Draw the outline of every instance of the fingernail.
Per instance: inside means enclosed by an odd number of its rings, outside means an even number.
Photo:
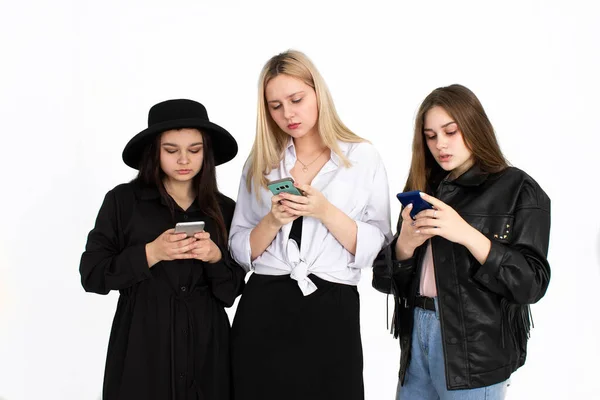
[[[413,207],[413,203],[409,203],[409,205],[405,206],[410,209]]]
[[[419,193],[421,197],[424,197],[426,194],[422,192]]]

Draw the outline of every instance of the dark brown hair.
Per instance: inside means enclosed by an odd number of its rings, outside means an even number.
[[[426,97],[419,108],[415,121],[414,134],[412,148],[412,160],[409,174],[404,191],[415,190],[425,191],[432,178],[441,176],[443,170],[434,159],[425,142],[423,128],[425,115],[432,108],[438,106],[443,108],[456,123],[462,134],[465,145],[473,155],[475,164],[485,172],[499,172],[509,166],[501,151],[492,125],[485,112],[481,103],[472,91],[462,85],[454,84],[449,86],[437,88]]]
[[[200,131],[203,138],[203,162],[200,172],[195,175],[192,181],[192,187],[196,195],[196,203],[205,214],[215,221],[217,232],[217,238],[212,238],[217,245],[226,246],[227,242],[227,231],[219,203],[219,197],[220,193],[217,185],[215,164],[210,136],[204,134]],[[167,192],[164,186],[163,181],[165,174],[160,165],[160,151],[161,135],[157,135],[156,139],[146,147],[141,161],[138,175],[136,179],[145,185],[157,188],[161,196],[169,206],[171,213],[174,219],[174,214],[175,202]]]

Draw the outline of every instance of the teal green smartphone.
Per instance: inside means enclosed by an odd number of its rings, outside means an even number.
[[[268,189],[275,195],[280,194],[278,193],[284,192],[300,196],[304,194],[298,189],[294,185],[294,181],[292,177],[288,177],[278,180],[272,181],[267,184]]]

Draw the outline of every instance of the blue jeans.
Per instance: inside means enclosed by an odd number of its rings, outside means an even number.
[[[458,390],[448,390],[446,386],[445,367],[439,318],[439,313],[416,307],[414,311],[414,326],[412,335],[411,356],[410,363],[406,374],[404,386],[398,383],[397,394],[397,400],[501,400],[505,398],[506,390],[508,385],[507,381],[481,388]],[[436,310],[438,309],[436,299]]]

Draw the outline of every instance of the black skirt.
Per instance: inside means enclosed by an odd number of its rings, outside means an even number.
[[[261,275],[254,273],[250,278],[238,306],[232,329],[232,360],[234,395],[236,400],[305,399],[317,400],[324,399],[364,400],[363,361],[359,317],[359,297],[357,287],[329,282],[312,275],[308,276],[319,289],[308,296],[303,296],[296,281],[288,275],[280,276]]]

